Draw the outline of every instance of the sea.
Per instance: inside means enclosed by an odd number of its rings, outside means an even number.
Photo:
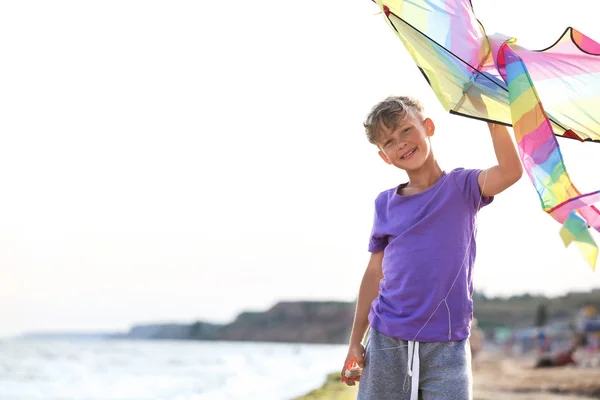
[[[289,400],[302,395],[322,385],[329,373],[341,370],[347,349],[344,345],[289,344],[275,343],[172,341],[81,340],[77,341],[54,340],[0,340],[0,400],[231,400]]]

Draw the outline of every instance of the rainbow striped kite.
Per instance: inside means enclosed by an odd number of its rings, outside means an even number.
[[[576,30],[569,28],[553,46],[541,51],[528,50],[516,44],[516,39],[499,35],[488,36],[474,14],[470,0],[377,0],[386,20],[406,47],[444,108],[454,114],[512,126],[523,165],[537,192],[544,210],[562,224],[560,234],[566,246],[574,242],[594,270],[598,254],[598,248],[589,231],[589,226],[600,232],[600,212],[593,204],[600,201],[600,191],[584,194],[580,193],[571,181],[564,164],[557,137],[574,139],[584,142],[600,142],[600,103],[600,45]],[[485,107],[477,106],[482,101]]]

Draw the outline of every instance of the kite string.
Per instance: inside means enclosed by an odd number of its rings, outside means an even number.
[[[448,312],[449,334],[449,341],[451,338],[451,312],[447,300],[464,267],[470,249],[477,224],[477,213],[474,218],[473,224],[461,266],[458,271],[446,295],[438,304],[422,327],[419,330],[413,339],[413,343],[416,340],[421,331],[425,328],[442,304],[445,304]],[[487,180],[487,172],[482,172],[485,174],[476,210],[479,211],[483,198],[483,194]],[[401,344],[403,345],[376,349],[369,349],[369,351],[374,351],[393,350],[408,347],[408,344]],[[366,334],[367,341],[366,339],[365,348],[368,344],[370,335],[370,326]],[[408,376],[408,371],[405,377],[405,384]],[[433,196],[438,192],[440,188],[439,186]]]
[[[441,305],[445,303],[448,312],[449,322],[449,332],[448,340],[452,339],[451,338],[451,315],[447,300],[459,277],[465,265],[469,252],[475,232],[477,225],[477,213],[480,209],[483,198],[483,194],[485,187],[487,179],[487,172],[482,172],[485,174],[475,214],[471,231],[461,266],[458,271],[446,295],[438,304],[427,320],[424,324],[419,330],[413,339],[415,341],[420,333],[427,325],[433,317]]]

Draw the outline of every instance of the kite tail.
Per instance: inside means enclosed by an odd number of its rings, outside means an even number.
[[[523,60],[510,46],[515,40],[511,39],[504,42],[499,49],[496,62],[498,70],[508,86],[513,128],[519,151],[525,170],[533,183],[540,198],[542,208],[554,218],[563,224],[560,233],[566,247],[574,242],[592,269],[595,269],[598,253],[598,247],[588,230],[590,226],[600,231],[600,212],[592,204],[600,200],[600,191],[582,195],[573,184],[566,170],[561,152],[550,122],[533,84]]]
[[[558,221],[564,223],[573,211],[579,212],[587,223],[587,225],[595,229],[600,232],[600,214],[597,208],[592,205],[592,204],[600,201],[600,191],[597,191],[572,198],[547,211]]]
[[[575,211],[572,211],[563,225],[561,229],[560,234],[566,247],[567,246],[574,242],[582,254],[593,270],[595,270],[595,266],[598,254],[598,248],[591,235],[584,220],[577,215]]]

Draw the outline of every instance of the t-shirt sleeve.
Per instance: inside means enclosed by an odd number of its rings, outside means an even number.
[[[388,243],[388,235],[383,232],[383,221],[381,217],[381,213],[385,210],[386,206],[384,203],[385,199],[383,192],[377,198],[375,201],[373,224],[368,247],[368,251],[372,253],[376,253],[384,250]]]
[[[455,181],[460,192],[461,191],[467,203],[472,209],[476,211],[489,204],[493,201],[493,197],[483,197],[479,187],[478,178],[479,175],[482,171],[478,169],[456,169],[454,175]]]

